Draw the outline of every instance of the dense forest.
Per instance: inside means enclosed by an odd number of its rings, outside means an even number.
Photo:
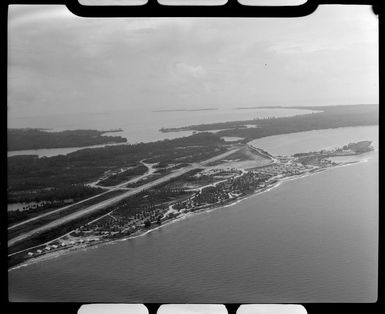
[[[356,153],[362,153],[367,152],[372,150],[373,148],[370,146],[372,142],[370,141],[361,141],[357,143],[351,143],[343,147],[344,150],[350,150]]]
[[[22,210],[8,211],[8,223],[11,224],[44,212],[50,210],[64,206],[103,192],[104,189],[82,185],[71,185],[62,187],[42,190],[36,193],[33,191],[23,191],[23,193],[18,193],[8,196],[8,203],[27,203]],[[40,204],[37,202],[43,202]],[[34,202],[36,203],[29,203]]]
[[[80,147],[111,143],[123,143],[127,141],[127,139],[120,136],[106,136],[102,135],[107,131],[89,130],[70,130],[55,132],[48,132],[42,129],[37,129],[28,128],[24,129],[8,129],[7,133],[8,147],[8,151],[27,150],[32,149],[55,148],[76,147]]]
[[[75,201],[98,194],[104,191],[103,189],[95,187],[91,187],[86,185],[76,184],[71,185],[42,189],[38,194],[34,191],[22,191],[22,193],[15,193],[8,196],[8,203],[17,203],[38,202],[43,200],[48,202],[63,201],[70,199]]]
[[[112,186],[116,185],[125,181],[127,181],[135,177],[142,175],[148,171],[147,167],[141,164],[139,165],[128,169],[122,172],[114,174],[105,179],[98,182],[99,185],[104,186]]]

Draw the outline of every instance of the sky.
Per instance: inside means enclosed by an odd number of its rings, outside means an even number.
[[[29,117],[39,115],[115,111],[131,108],[167,109],[216,107],[227,108],[246,106],[295,106],[378,103],[378,20],[369,6],[322,6],[310,16],[299,18],[265,18],[261,19],[241,18],[235,19],[211,18],[81,18],[70,13],[65,6],[32,6],[14,5],[9,7],[8,40],[8,110],[11,117]]]

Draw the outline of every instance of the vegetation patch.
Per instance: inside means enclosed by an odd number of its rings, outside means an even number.
[[[107,132],[118,132],[122,130],[101,131],[95,130],[70,130],[55,132],[48,132],[43,129],[26,128],[24,129],[8,129],[7,135],[8,143],[8,151],[27,150],[50,148],[55,148],[78,147],[97,145],[111,143],[123,143],[127,141],[127,139],[120,136],[104,136],[103,134]]]

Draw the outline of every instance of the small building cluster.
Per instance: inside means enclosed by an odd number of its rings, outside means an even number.
[[[287,163],[283,164],[276,164],[263,167],[253,170],[253,173],[256,174],[263,176],[268,176],[287,175],[294,175],[299,174],[305,171],[306,171],[306,167],[303,165],[299,163]]]

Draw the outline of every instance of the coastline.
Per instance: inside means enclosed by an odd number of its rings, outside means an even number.
[[[8,269],[8,272],[14,270],[44,261],[50,260],[67,254],[79,252],[83,250],[94,249],[107,245],[134,239],[148,234],[153,231],[157,230],[168,225],[188,218],[196,214],[210,213],[221,208],[229,207],[237,204],[244,200],[257,196],[263,193],[268,192],[278,187],[283,183],[307,177],[324,171],[368,161],[368,158],[357,161],[345,162],[329,167],[312,169],[300,174],[276,179],[271,183],[266,186],[256,190],[252,193],[236,197],[220,204],[217,203],[206,205],[193,211],[188,211],[179,215],[179,216],[167,219],[162,224],[146,229],[142,229],[128,236],[117,239],[109,239],[96,243],[86,244],[59,250],[44,254],[13,266]]]

